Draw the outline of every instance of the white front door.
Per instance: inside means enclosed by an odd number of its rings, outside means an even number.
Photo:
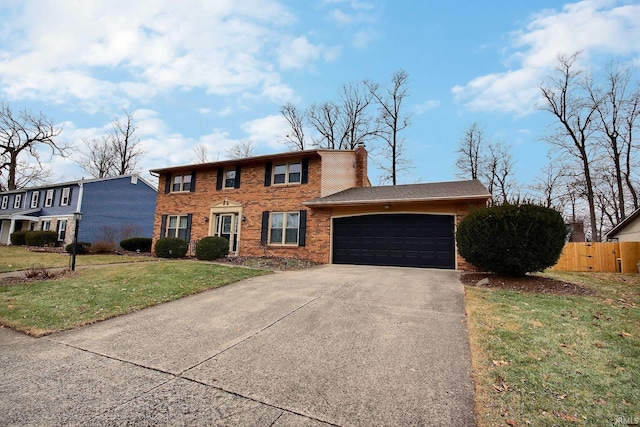
[[[229,255],[237,255],[238,247],[238,231],[239,223],[238,219],[239,217],[238,213],[224,213],[216,216],[216,222],[214,235],[225,238],[229,240]]]

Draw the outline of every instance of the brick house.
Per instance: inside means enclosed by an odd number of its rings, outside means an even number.
[[[410,266],[445,268],[465,268],[465,262],[457,254],[455,247],[455,225],[471,206],[484,205],[491,195],[479,181],[459,181],[455,182],[372,187],[367,176],[367,151],[363,146],[353,150],[308,150],[209,163],[156,169],[150,171],[159,176],[160,188],[157,198],[154,228],[154,241],[161,237],[180,237],[193,243],[206,236],[221,236],[230,240],[230,256],[272,256],[302,258],[324,263],[341,263]]]
[[[157,188],[136,175],[123,175],[121,176],[72,181],[10,191],[0,192],[0,244],[10,244],[10,235],[15,231],[37,230],[56,231],[60,245],[71,243],[75,232],[73,216],[75,212],[82,212],[83,216],[79,228],[78,241],[93,243],[102,240],[113,240],[117,242],[126,237],[152,237],[155,202],[157,195]]]

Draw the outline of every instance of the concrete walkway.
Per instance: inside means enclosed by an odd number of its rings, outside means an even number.
[[[456,271],[335,265],[259,277],[75,330],[36,339],[0,328],[0,425],[172,425],[287,426],[474,426],[473,395],[462,286]]]

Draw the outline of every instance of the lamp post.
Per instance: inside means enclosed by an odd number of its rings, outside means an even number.
[[[73,245],[72,258],[71,271],[75,271],[76,259],[77,250],[77,246],[79,227],[79,222],[81,221],[82,217],[82,212],[76,212],[73,214],[73,218],[75,223],[74,238]]]

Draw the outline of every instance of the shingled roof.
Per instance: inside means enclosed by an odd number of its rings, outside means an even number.
[[[313,199],[302,204],[312,207],[322,207],[380,203],[403,202],[417,202],[447,200],[476,200],[489,199],[491,195],[484,185],[477,180],[469,180],[467,181],[457,181],[387,186],[357,187],[352,188],[327,196]]]

